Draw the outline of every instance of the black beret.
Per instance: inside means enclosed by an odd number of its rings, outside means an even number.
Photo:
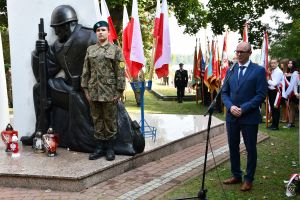
[[[97,21],[93,27],[93,31],[96,32],[97,28],[101,27],[105,27],[109,28],[109,26],[107,22],[105,21],[98,21],[98,23]]]

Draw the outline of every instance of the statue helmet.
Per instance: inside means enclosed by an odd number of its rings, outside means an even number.
[[[70,22],[74,21],[78,21],[77,15],[74,9],[74,8],[69,5],[61,5],[57,7],[53,10],[51,17],[51,22],[50,26],[53,27],[53,26],[57,26]]]

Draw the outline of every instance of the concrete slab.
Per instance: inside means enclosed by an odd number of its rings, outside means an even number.
[[[196,115],[182,115],[160,114],[146,114],[145,118],[149,125],[157,128],[157,135],[155,141],[150,138],[146,138],[146,147],[144,153],[134,156],[124,156],[120,155],[116,156],[116,160],[109,162],[103,158],[93,161],[88,161],[88,154],[84,153],[69,151],[66,149],[58,148],[58,157],[47,157],[46,154],[38,154],[34,153],[31,147],[22,147],[20,144],[20,150],[21,156],[18,158],[12,158],[10,153],[4,151],[4,146],[1,142],[0,149],[0,186],[17,187],[23,187],[41,189],[46,189],[68,191],[80,191],[96,184],[153,161],[199,143],[206,137],[207,117]],[[216,118],[212,119],[211,137],[219,134],[224,133],[224,122]],[[139,114],[130,114],[133,119],[139,120]]]

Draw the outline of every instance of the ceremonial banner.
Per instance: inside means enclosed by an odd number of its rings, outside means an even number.
[[[229,68],[229,64],[227,50],[227,38],[228,32],[226,31],[225,33],[223,45],[222,57],[221,72],[221,81],[223,81],[226,75],[227,69]]]
[[[197,39],[196,42],[194,53],[194,61],[193,65],[194,63],[193,70],[193,79],[197,79],[200,78],[200,71],[197,55]],[[199,48],[199,52],[200,50],[202,48]]]
[[[198,78],[202,77],[203,75],[203,73],[205,69],[205,63],[203,55],[201,48],[200,38],[199,40],[199,47],[197,59],[197,64],[199,72],[198,72],[197,76],[199,76]]]

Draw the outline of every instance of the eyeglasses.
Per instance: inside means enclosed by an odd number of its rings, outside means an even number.
[[[236,49],[235,53],[238,54],[243,54],[250,53],[250,51],[237,51]]]

